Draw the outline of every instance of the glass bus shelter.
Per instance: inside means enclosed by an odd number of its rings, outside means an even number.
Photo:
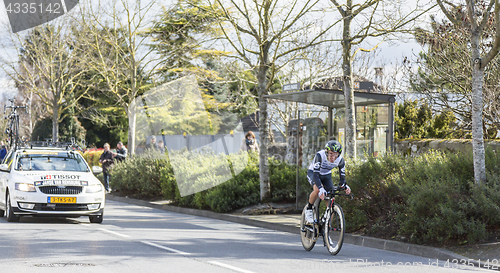
[[[358,157],[363,158],[365,154],[377,156],[393,149],[394,145],[394,109],[395,95],[387,94],[360,92],[354,91],[354,99],[356,122],[357,151]],[[267,98],[323,106],[328,108],[327,130],[328,134],[328,139],[335,138],[344,144],[345,121],[344,116],[345,109],[344,94],[342,90],[319,89],[308,90],[269,95],[263,96]]]

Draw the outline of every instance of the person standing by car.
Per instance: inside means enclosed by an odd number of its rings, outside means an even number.
[[[123,144],[122,142],[118,142],[117,147],[116,153],[113,153],[113,157],[115,157],[118,162],[121,162],[125,160],[128,154],[128,150],[127,149]]]
[[[103,147],[104,151],[101,155],[99,161],[102,164],[104,181],[103,182],[106,192],[110,192],[109,184],[110,174],[109,176],[109,171],[110,167],[114,164],[113,154],[110,150],[110,145],[106,142]]]
[[[5,157],[7,153],[7,149],[3,141],[0,141],[0,163],[4,161],[3,160]]]

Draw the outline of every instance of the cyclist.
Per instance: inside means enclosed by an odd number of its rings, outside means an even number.
[[[345,181],[345,161],[341,154],[342,152],[342,146],[337,140],[329,140],[326,144],[324,149],[317,152],[315,157],[308,169],[307,175],[308,181],[313,187],[313,190],[309,197],[308,207],[305,212],[305,220],[311,224],[313,221],[313,204],[318,196],[323,201],[327,192],[327,191],[333,189],[333,182],[331,172],[333,168],[338,167],[340,179],[339,184],[340,187],[344,188],[346,193],[350,195],[351,190]]]

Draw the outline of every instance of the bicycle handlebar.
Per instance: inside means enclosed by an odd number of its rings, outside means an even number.
[[[345,187],[335,186],[334,185],[333,189],[327,192],[326,197],[332,198],[336,195],[346,196],[350,196],[352,201],[353,198],[353,194],[340,193],[338,192],[345,189]]]

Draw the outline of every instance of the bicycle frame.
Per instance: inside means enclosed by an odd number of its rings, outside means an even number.
[[[6,113],[6,109],[9,108],[11,109],[11,113],[5,118],[9,120],[8,125],[6,131],[6,133],[9,137],[9,146],[12,148],[16,148],[16,146],[20,143],[19,134],[19,114],[17,113],[17,109],[22,109],[27,107],[25,106],[18,106],[14,105],[14,101],[13,99],[9,99],[12,105],[8,106],[4,106],[4,114]]]
[[[325,199],[322,201],[326,201],[328,202],[327,207],[323,216],[320,220],[319,215],[319,210],[321,199],[318,197],[314,203],[314,206],[316,210],[316,221],[319,223],[324,223],[324,218],[327,214],[327,212],[331,212],[336,203],[335,202],[335,196],[350,196],[352,200],[352,194],[349,194],[339,193],[337,187],[334,187],[334,190],[332,190],[325,195]]]
[[[310,251],[314,246],[319,236],[322,235],[324,243],[331,255],[335,255],[339,252],[342,246],[345,230],[344,232],[345,223],[344,216],[341,206],[335,203],[335,195],[342,195],[354,197],[350,194],[338,193],[340,187],[335,187],[332,191],[328,192],[325,197],[326,203],[326,208],[322,217],[320,219],[320,210],[319,210],[321,199],[317,198],[314,203],[314,223],[306,223],[304,214],[307,207],[304,208],[301,220],[301,238],[304,249]]]
[[[324,226],[326,217],[331,211],[335,203],[333,196],[328,196],[328,194],[326,198],[325,196],[325,200],[329,201],[327,207],[324,212],[323,217],[320,218],[320,213],[319,209],[321,201],[322,201],[319,197],[315,200],[314,205],[314,215],[315,217],[313,225],[312,223],[312,228],[307,225],[303,228],[308,230],[314,234],[314,238],[313,241],[316,242]]]

